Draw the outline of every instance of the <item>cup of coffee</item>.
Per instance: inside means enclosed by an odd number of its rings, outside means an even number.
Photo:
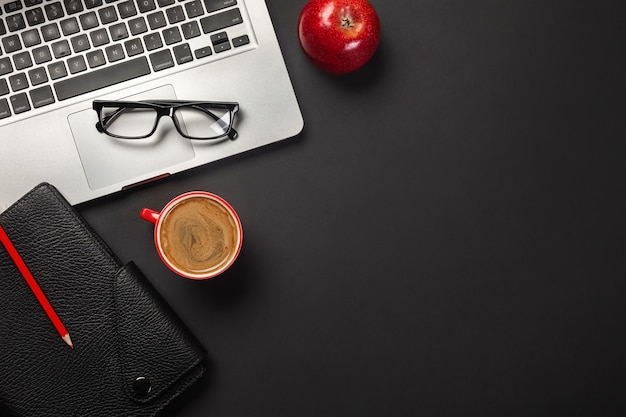
[[[208,279],[219,275],[233,264],[241,249],[243,236],[242,226],[239,217],[231,205],[222,198],[214,194],[202,191],[193,191],[178,196],[172,200],[159,212],[146,208],[141,209],[140,217],[155,224],[154,239],[157,252],[167,267],[179,275],[187,278],[199,280]]]

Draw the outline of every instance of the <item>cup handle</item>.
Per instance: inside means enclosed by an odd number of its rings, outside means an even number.
[[[157,222],[160,215],[160,213],[153,210],[147,208],[143,208],[140,213],[140,217],[144,220],[145,220],[154,224]]]

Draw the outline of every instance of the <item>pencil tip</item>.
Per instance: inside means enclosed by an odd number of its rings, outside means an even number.
[[[69,333],[62,337],[62,338],[68,346],[72,349],[74,349],[74,346],[70,338]]]

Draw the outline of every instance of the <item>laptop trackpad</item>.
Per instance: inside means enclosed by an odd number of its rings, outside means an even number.
[[[113,185],[118,184],[122,187],[153,176],[168,173],[168,167],[192,159],[195,155],[190,141],[180,136],[169,118],[163,118],[160,122],[157,130],[150,138],[131,140],[114,138],[96,131],[97,116],[95,111],[90,108],[67,116],[70,126],[90,188],[94,190]],[[170,84],[126,98],[123,100],[132,101],[151,99],[177,99],[174,89]]]

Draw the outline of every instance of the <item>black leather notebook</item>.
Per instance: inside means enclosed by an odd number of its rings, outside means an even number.
[[[0,244],[0,415],[37,417],[42,416],[153,416],[204,374],[206,351],[133,263],[122,265],[110,249],[54,187],[48,184],[40,184],[0,215],[0,224],[70,334],[74,350],[63,341],[4,246]]]

